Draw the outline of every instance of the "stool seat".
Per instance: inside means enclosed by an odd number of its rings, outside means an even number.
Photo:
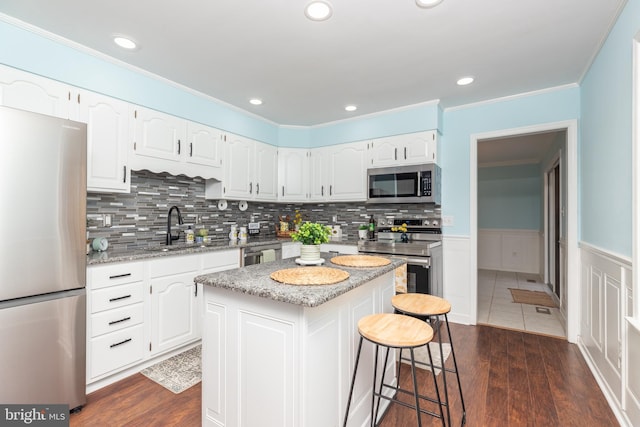
[[[426,323],[415,318],[397,314],[385,313],[367,315],[358,321],[358,330],[361,335],[369,341],[389,347],[400,348],[418,347],[426,344],[432,340],[433,336],[433,329]]]
[[[420,316],[435,315],[441,315],[449,313],[451,310],[451,304],[445,299],[432,295],[417,293],[408,293],[393,296],[391,300],[393,307],[399,311],[408,314]]]

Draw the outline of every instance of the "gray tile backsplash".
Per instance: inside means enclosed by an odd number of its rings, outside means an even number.
[[[336,203],[298,204],[255,202],[249,201],[247,211],[239,211],[238,201],[229,201],[226,210],[218,210],[217,200],[205,200],[205,183],[203,179],[152,173],[148,171],[131,171],[131,190],[130,194],[89,193],[87,197],[87,224],[90,238],[107,237],[112,248],[130,249],[164,244],[166,236],[167,214],[170,206],[178,205],[184,220],[183,230],[190,226],[194,229],[207,228],[212,239],[227,239],[231,225],[245,226],[252,220],[261,223],[260,237],[275,237],[275,226],[279,215],[289,215],[293,218],[296,208],[302,213],[303,219],[333,225],[340,225],[344,238],[357,239],[357,229],[360,224],[367,223],[370,215],[388,214],[421,215],[433,212],[433,205],[403,204],[367,205],[363,203]],[[112,227],[103,227],[103,215],[111,215]]]

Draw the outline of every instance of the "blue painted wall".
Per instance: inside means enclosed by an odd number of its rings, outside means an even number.
[[[499,167],[478,168],[478,229],[510,229],[541,230],[543,226],[541,214],[542,210],[542,177],[539,164],[529,164]]]
[[[580,206],[581,220],[581,239],[589,244],[626,256],[631,256],[632,252],[632,64],[633,57],[632,40],[640,30],[640,0],[629,0],[583,81],[581,107],[581,138],[579,151],[581,194]]]
[[[522,96],[473,105],[444,111],[444,125],[440,156],[443,177],[442,190],[442,214],[454,217],[454,226],[445,228],[444,233],[451,235],[469,236],[470,232],[470,143],[472,135],[483,133],[567,120],[579,119],[580,91],[578,87],[571,86],[528,96]]]
[[[275,145],[278,139],[278,125],[221,104],[210,98],[198,95],[165,82],[131,70],[72,48],[26,30],[0,21],[0,63],[34,73],[72,85],[161,111]]]

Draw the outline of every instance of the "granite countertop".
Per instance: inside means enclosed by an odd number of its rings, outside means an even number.
[[[129,249],[109,249],[103,252],[92,251],[87,257],[87,265],[91,265],[135,261],[170,256],[196,254],[200,253],[253,246],[280,242],[281,243],[291,242],[291,239],[285,238],[268,237],[255,239],[250,238],[245,242],[231,242],[225,239],[212,241],[205,244],[178,244],[170,246],[162,245],[151,246],[147,248]],[[357,240],[348,240],[332,240],[327,244],[357,245]],[[164,251],[162,249],[170,248],[170,250]]]
[[[330,262],[331,254],[323,253],[321,255],[325,260],[324,266],[346,271],[351,275],[348,279],[333,285],[305,286],[290,285],[279,283],[270,278],[270,274],[275,271],[288,268],[299,267],[293,259],[288,259],[203,275],[197,276],[193,281],[209,286],[227,289],[242,293],[307,307],[316,307],[374,279],[406,263],[406,261],[399,259],[390,259],[391,263],[383,267],[369,268],[353,268],[336,265]]]

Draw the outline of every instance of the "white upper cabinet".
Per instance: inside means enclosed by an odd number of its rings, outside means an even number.
[[[181,154],[185,148],[186,144],[186,123],[183,119],[153,110],[140,107],[134,107],[133,112],[133,155],[137,159],[134,165],[143,164],[155,172],[163,172],[157,168],[162,163],[154,163],[150,161],[146,161],[140,157],[145,157],[157,160],[166,160],[179,162]]]
[[[309,190],[308,186],[309,176],[309,150],[296,148],[278,148],[278,200],[284,201],[301,202],[305,202],[309,200]]]
[[[131,133],[133,141],[131,148],[131,168],[135,170],[147,169],[153,172],[167,172],[174,175],[199,176],[206,178],[222,179],[222,167],[221,148],[224,136],[220,130],[156,111],[137,106],[132,106],[131,121]]]
[[[188,122],[187,126],[188,142],[187,152],[185,154],[187,163],[218,168],[222,167],[222,149],[225,135],[220,130],[194,122]]]
[[[310,201],[361,201],[366,200],[367,189],[366,184],[366,161],[367,147],[366,142],[356,142],[319,148],[311,150],[309,163]]]
[[[206,198],[212,199],[219,198],[241,200],[275,201],[277,197],[277,182],[278,174],[277,170],[278,164],[276,147],[233,134],[226,134],[226,139],[224,153],[225,172],[223,181],[208,181],[206,189]]]
[[[256,141],[255,144],[255,174],[253,183],[254,187],[254,200],[273,201],[277,200],[278,166],[277,147]]]
[[[369,142],[368,147],[368,163],[370,167],[382,167],[431,163],[437,163],[437,131],[426,131],[376,139]]]
[[[329,194],[329,149],[325,147],[310,150],[309,157],[309,171],[308,175],[309,183],[309,201],[323,201],[327,199]]]
[[[366,200],[367,193],[366,170],[366,142],[356,142],[333,146],[329,158],[329,200],[354,201],[361,201]]]
[[[70,87],[62,83],[18,70],[10,67],[0,66],[0,105],[6,106],[65,119],[70,119],[71,92]]]
[[[78,120],[87,124],[87,190],[98,192],[119,192],[126,193],[130,192],[130,170],[127,165],[128,130],[128,104],[122,101],[87,91],[81,91],[79,98],[80,102],[78,116]]]

